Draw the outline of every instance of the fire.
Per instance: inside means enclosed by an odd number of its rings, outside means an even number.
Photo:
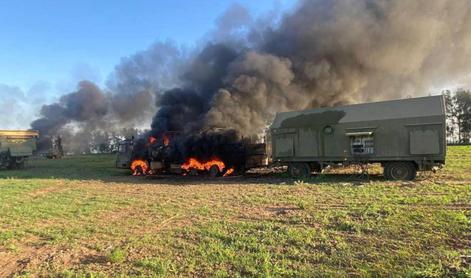
[[[234,168],[230,168],[225,172],[227,173],[224,173],[223,177],[225,177],[230,175],[234,172]]]
[[[208,171],[211,167],[211,166],[216,165],[219,169],[221,172],[225,167],[225,166],[224,162],[218,159],[213,159],[209,161],[205,162],[201,162],[199,161],[195,158],[190,158],[183,164],[182,164],[181,168],[187,171],[191,169],[195,169],[200,171],[204,171],[204,170]]]
[[[168,146],[170,142],[170,140],[168,136],[166,135],[164,135],[163,140],[163,144],[164,146]]]
[[[183,171],[182,176],[197,174],[198,173],[194,171],[208,171],[211,177],[215,177],[221,175],[221,174],[225,177],[230,175],[234,172],[234,168],[226,168],[225,164],[222,160],[218,158],[214,158],[210,160],[206,161],[201,161],[196,158],[189,158],[186,162],[179,166]],[[151,168],[151,166],[148,161],[141,159],[137,159],[132,161],[130,168],[133,176],[150,175],[156,174],[160,171],[167,172],[167,173],[172,172],[171,168],[168,169],[158,168],[157,163],[154,165],[155,169]],[[153,170],[158,169],[155,171]]]
[[[181,168],[186,171],[190,171],[191,169],[195,169],[199,171],[209,171],[212,166],[217,166],[219,170],[219,172],[223,172],[223,171],[226,167],[225,163],[221,160],[217,158],[214,158],[208,161],[204,162],[202,162],[195,158],[189,158],[182,166],[181,164]],[[224,175],[225,176],[230,175],[234,170],[233,168],[229,168]]]
[[[157,140],[158,139],[152,136],[149,136],[148,139],[149,144],[154,144]]]
[[[145,175],[147,174],[149,170],[149,166],[147,162],[143,160],[138,160],[140,159],[132,161],[132,162],[130,167],[132,172],[132,175],[137,176],[141,175]]]

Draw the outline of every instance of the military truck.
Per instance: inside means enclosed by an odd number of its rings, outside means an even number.
[[[446,148],[445,104],[442,95],[425,97],[325,108],[313,109],[302,111],[278,113],[270,129],[272,154],[272,162],[287,165],[291,176],[298,178],[307,177],[313,172],[319,172],[328,165],[380,163],[384,169],[384,176],[389,179],[398,180],[411,180],[415,178],[417,171],[432,170],[445,164]]]
[[[39,134],[37,131],[27,130],[0,130],[0,168],[5,169],[15,169],[24,168],[25,161],[28,157],[33,155],[33,153],[36,149],[36,145]]]
[[[185,157],[182,152],[182,139],[180,132],[168,131],[157,135],[139,139],[134,142],[134,139],[120,141],[116,159],[116,167],[129,169],[133,161],[142,161],[151,174],[157,175],[162,174],[182,174],[182,168],[192,157]],[[201,169],[201,172],[209,173],[211,177],[221,176],[228,173],[241,172],[255,167],[266,166],[267,157],[266,155],[265,144],[258,144],[245,142],[225,143],[217,146],[219,154],[208,160],[203,159],[204,163],[214,163],[207,172]],[[189,165],[187,169],[190,175],[197,175],[198,171]],[[210,131],[217,130],[223,132],[223,130],[218,128]],[[219,161],[223,162],[224,167],[222,167]],[[141,169],[137,172],[147,172]],[[196,156],[192,158],[198,160]]]

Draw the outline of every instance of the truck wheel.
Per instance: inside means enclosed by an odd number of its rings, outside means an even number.
[[[409,162],[390,162],[385,165],[384,170],[384,175],[387,179],[392,180],[413,180],[416,176],[416,166]]]
[[[209,170],[210,177],[214,178],[218,176],[219,176],[220,172],[219,167],[216,165],[212,165]]]
[[[19,162],[17,162],[16,165],[17,169],[24,169],[25,167],[25,162],[23,161]]]
[[[19,169],[24,169],[25,163],[25,158],[21,157],[22,158],[18,158],[15,160],[16,168]]]
[[[310,176],[311,169],[307,163],[290,163],[288,167],[288,171],[291,176],[295,178],[306,178]]]

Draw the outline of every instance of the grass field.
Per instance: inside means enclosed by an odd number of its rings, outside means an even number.
[[[290,277],[352,276],[467,277],[471,274],[471,147],[449,147],[446,168],[435,174],[420,175],[416,182],[387,182],[374,169],[370,178],[361,178],[351,174],[327,173],[305,181],[292,181],[281,176],[269,177],[233,177],[213,179],[180,177],[164,178],[130,177],[128,171],[115,169],[113,155],[74,156],[59,160],[31,160],[26,170],[0,171],[0,277],[15,277],[44,276],[53,277],[202,276],[231,277],[235,276]]]

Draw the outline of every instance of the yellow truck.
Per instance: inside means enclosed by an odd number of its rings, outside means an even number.
[[[24,168],[25,160],[29,157],[33,155],[36,150],[37,144],[37,139],[39,135],[38,131],[28,130],[0,130],[0,169],[19,169]]]

